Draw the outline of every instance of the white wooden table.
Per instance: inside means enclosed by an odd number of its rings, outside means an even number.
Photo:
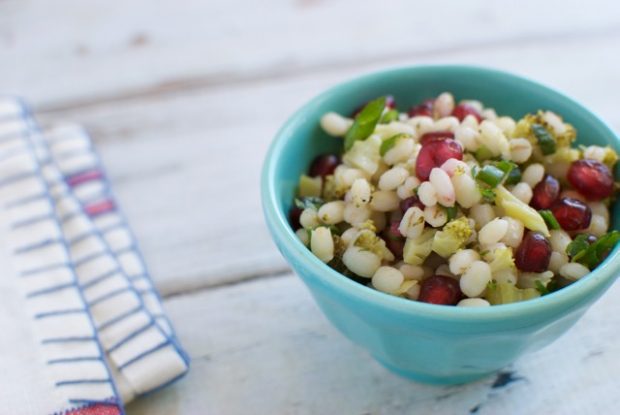
[[[68,0],[0,0],[0,91],[26,96],[44,121],[70,120],[86,124],[102,154],[116,191],[137,234],[164,302],[193,363],[190,375],[169,388],[129,405],[128,414],[469,414],[612,414],[620,412],[620,332],[620,288],[617,283],[566,336],[547,348],[521,360],[498,376],[461,387],[432,387],[412,383],[388,372],[331,328],[270,241],[260,210],[258,178],[264,152],[277,128],[297,107],[326,87],[360,73],[393,65],[456,62],[498,67],[537,79],[574,95],[620,130],[620,14],[613,1],[513,2],[414,2],[405,0],[385,2],[298,0],[245,1],[227,0],[153,2],[144,0],[124,2]]]

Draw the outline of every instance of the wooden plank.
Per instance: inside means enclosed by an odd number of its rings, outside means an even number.
[[[291,274],[167,300],[166,305],[180,337],[192,358],[192,368],[187,377],[165,390],[131,404],[128,409],[129,415],[185,414],[202,413],[225,414],[400,414],[407,413],[460,414],[475,413],[479,415],[507,413],[565,414],[570,413],[591,414],[614,413],[620,401],[617,392],[620,385],[617,374],[620,369],[620,333],[617,329],[620,319],[620,304],[615,300],[620,293],[620,285],[616,284],[570,332],[545,349],[524,357],[505,371],[514,374],[500,378],[494,376],[465,386],[439,387],[416,384],[392,374],[371,359],[367,353],[344,338],[322,316],[301,281]]]
[[[526,0],[514,3],[473,0],[465,2],[415,2],[396,0],[378,7],[375,3],[342,0],[338,2],[272,0],[268,3],[237,0],[187,0],[181,3],[136,0],[115,6],[106,1],[59,0],[54,2],[20,0],[0,2],[0,60],[3,64],[0,79],[0,91],[25,95],[40,108],[77,105],[95,100],[154,93],[178,88],[187,89],[219,83],[278,77],[303,71],[311,73],[342,65],[352,66],[388,59],[434,57],[439,52],[460,52],[502,45],[588,39],[594,44],[600,35],[619,32],[620,14],[600,12],[615,6],[612,0],[592,0],[586,8],[576,0],[561,3]]]
[[[379,64],[333,71],[317,76],[308,76],[222,88],[207,88],[181,94],[127,100],[118,102],[44,114],[41,118],[48,121],[67,119],[84,123],[92,133],[103,155],[115,188],[140,241],[159,287],[165,295],[205,285],[214,285],[258,275],[282,272],[287,267],[271,242],[264,225],[260,206],[258,182],[263,156],[272,137],[288,115],[312,96],[328,86],[361,72],[376,69]],[[430,62],[454,61],[495,66],[523,74],[559,87],[594,109],[620,130],[620,103],[607,86],[620,84],[619,57],[608,54],[620,41],[620,34],[592,44],[586,40],[547,45],[543,47],[532,45],[445,54]],[[408,60],[394,60],[380,66],[409,63]]]

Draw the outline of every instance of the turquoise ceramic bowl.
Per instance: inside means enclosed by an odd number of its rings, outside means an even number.
[[[308,287],[324,314],[345,336],[366,349],[381,363],[396,373],[421,382],[444,384],[464,383],[485,376],[515,361],[519,356],[547,345],[566,332],[611,285],[617,279],[620,256],[618,248],[591,274],[570,286],[542,298],[520,303],[484,308],[460,308],[427,304],[391,296],[356,283],[333,270],[316,258],[296,237],[287,220],[287,213],[291,205],[299,175],[306,170],[313,157],[322,152],[339,151],[342,145],[341,140],[328,137],[320,130],[319,119],[325,112],[334,111],[348,115],[361,103],[381,95],[392,94],[401,110],[444,91],[451,91],[458,98],[478,99],[502,113],[519,119],[525,113],[547,108],[560,114],[578,129],[578,143],[608,145],[620,151],[619,139],[607,125],[591,112],[573,100],[545,86],[511,74],[483,68],[459,66],[426,66],[400,68],[374,73],[337,85],[308,102],[290,118],[277,134],[266,157],[261,182],[262,201],[266,221],[279,250]],[[617,205],[612,216],[617,219],[619,213]]]

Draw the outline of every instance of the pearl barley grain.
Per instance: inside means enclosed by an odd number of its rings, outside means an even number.
[[[573,280],[578,280],[586,275],[591,271],[586,267],[580,263],[572,262],[561,266],[559,271],[560,275],[568,279]]]
[[[418,196],[421,202],[427,207],[431,206],[435,206],[437,202],[437,195],[434,187],[430,182],[426,181],[426,182],[421,183],[418,189]]]
[[[371,278],[374,274],[381,264],[381,258],[372,252],[353,245],[347,248],[343,255],[342,260],[345,266],[354,273],[362,277]]]
[[[506,234],[508,230],[508,223],[505,219],[496,218],[484,225],[479,232],[478,238],[481,245],[486,246],[494,244],[500,241]]]
[[[462,275],[471,265],[474,261],[480,260],[480,256],[476,250],[470,249],[464,249],[457,252],[450,257],[449,262],[449,268],[451,272],[455,275]]]
[[[353,124],[353,120],[342,116],[334,112],[329,112],[321,117],[320,124],[324,131],[328,134],[335,137],[340,137],[344,136],[352,125]]]
[[[480,261],[474,261],[461,277],[460,282],[460,287],[463,293],[468,297],[476,297],[482,294],[491,279],[491,271],[489,266],[486,262]]]
[[[404,280],[403,274],[397,269],[393,267],[389,266],[382,266],[377,269],[372,278],[372,285],[378,290],[387,293],[395,293],[400,287]]]
[[[404,167],[397,166],[388,170],[384,173],[380,177],[378,185],[379,189],[384,191],[395,190],[399,186],[406,180],[410,173]]]
[[[336,201],[332,201],[324,204],[319,208],[318,213],[319,219],[324,223],[329,225],[333,225],[341,222],[344,220],[344,216],[345,202],[338,200]]]
[[[319,227],[312,231],[311,235],[310,242],[311,251],[322,261],[326,263],[332,260],[334,256],[334,245],[330,229],[326,227]]]
[[[535,163],[528,166],[523,172],[522,177],[522,181],[528,184],[532,189],[543,179],[545,172],[543,165],[538,163]]]

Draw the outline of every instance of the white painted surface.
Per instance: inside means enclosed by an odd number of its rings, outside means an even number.
[[[167,390],[137,402],[129,408],[129,414],[393,414],[410,413],[465,414],[480,403],[479,414],[564,413],[596,414],[615,413],[618,406],[618,328],[617,284],[568,335],[543,351],[519,361],[512,370],[526,379],[493,390],[493,378],[464,387],[438,388],[413,384],[387,372],[330,327],[271,243],[260,212],[258,177],[264,154],[273,135],[291,112],[323,89],[362,72],[395,65],[450,62],[493,66],[519,73],[564,90],[603,116],[615,128],[620,130],[620,103],[615,92],[620,84],[620,15],[612,1],[576,2],[446,2],[371,2],[306,0],[258,2],[235,0],[149,2],[141,0],[111,6],[110,2],[0,0],[0,91],[25,95],[40,111],[42,121],[70,120],[86,124],[102,154],[117,193],[142,246],[144,253],[181,337],[194,360],[190,376]]]

